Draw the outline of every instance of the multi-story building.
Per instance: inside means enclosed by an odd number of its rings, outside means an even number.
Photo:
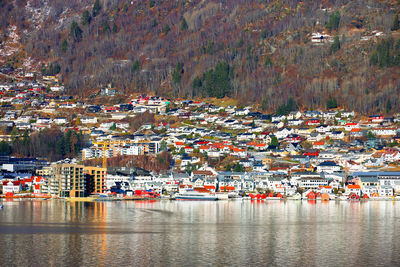
[[[86,187],[85,189],[87,193],[104,193],[106,188],[105,187],[105,175],[107,171],[107,168],[86,166],[85,168],[84,166],[84,173],[86,176]]]
[[[63,163],[61,164],[51,164],[52,171],[52,175],[48,180],[48,194],[53,196],[68,197],[84,197],[86,188],[85,184],[86,184],[83,165],[79,165]]]

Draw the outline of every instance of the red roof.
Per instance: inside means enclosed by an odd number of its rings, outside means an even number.
[[[235,190],[235,187],[233,186],[223,186],[219,189],[222,190],[226,190],[231,191]]]
[[[319,145],[320,146],[325,144],[325,142],[321,141],[316,141],[312,144],[315,145]]]
[[[204,188],[209,190],[214,189],[215,189],[217,188],[213,185],[204,185]]]
[[[358,185],[350,185],[352,184],[346,186],[350,189],[360,189],[360,186]]]
[[[258,143],[254,141],[252,142],[247,143],[248,146],[256,146]]]
[[[245,150],[246,149],[241,149],[233,147],[235,148],[231,149],[235,152],[244,152]]]
[[[210,193],[210,191],[208,189],[204,188],[194,188],[194,191],[202,193]]]
[[[316,194],[314,192],[310,192],[307,196],[308,199],[315,199],[316,198]]]

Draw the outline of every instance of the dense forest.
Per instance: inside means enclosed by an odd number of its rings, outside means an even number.
[[[28,130],[21,134],[14,128],[11,133],[12,139],[11,143],[4,141],[0,141],[0,154],[10,155],[11,154],[26,157],[36,157],[45,158],[51,161],[55,161],[69,157],[76,157],[80,152],[81,148],[85,147],[86,145],[85,137],[80,133],[70,130],[63,132],[58,128],[51,128],[42,130],[29,135]]]
[[[400,6],[398,1],[350,0],[306,0],[302,1],[254,0],[219,0],[215,1],[193,0],[163,1],[159,0],[139,1],[117,0],[54,0],[50,1],[28,0],[0,1],[0,45],[6,42],[12,25],[17,26],[22,48],[19,55],[3,60],[9,64],[22,65],[26,58],[33,60],[43,74],[59,74],[71,94],[86,96],[111,81],[122,93],[149,92],[170,97],[230,97],[239,99],[241,103],[258,104],[268,111],[284,110],[290,97],[295,108],[310,109],[336,106],[354,109],[360,112],[400,112],[400,91],[399,18]],[[331,38],[316,44],[311,40],[311,34],[316,32],[328,34]],[[392,105],[387,105],[389,98]]]

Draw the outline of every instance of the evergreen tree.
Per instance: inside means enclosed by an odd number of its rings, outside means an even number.
[[[391,103],[390,98],[388,98],[386,103],[385,108],[386,113],[390,113],[390,112],[392,108],[392,107]]]
[[[225,171],[231,171],[231,167],[232,168],[229,162],[225,167]]]
[[[268,67],[272,67],[272,61],[270,57],[270,55],[267,55],[265,59],[265,66]]]
[[[101,9],[101,7],[99,1],[100,0],[95,0],[92,10],[92,16],[95,17],[98,15]]]
[[[271,146],[278,147],[279,147],[279,141],[276,136],[272,136],[271,139],[271,141],[269,145]]]
[[[398,14],[396,14],[396,15],[393,22],[392,31],[396,31],[400,29],[400,23]]]
[[[232,70],[227,62],[218,62],[215,68],[205,73],[204,78],[203,77],[204,82],[203,83],[208,96],[222,98],[230,93],[232,88],[230,78],[232,75]]]
[[[18,136],[19,134],[18,129],[14,126],[10,134],[11,136],[12,143],[14,143],[18,140]]]
[[[28,130],[25,130],[23,136],[23,146],[27,148],[28,148],[29,144],[29,134]]]
[[[181,31],[184,31],[188,29],[188,25],[184,17],[181,22]]]
[[[267,108],[267,99],[265,96],[262,101],[262,105],[261,106],[262,110],[266,110]]]
[[[333,13],[330,15],[328,23],[327,22],[326,26],[330,31],[333,30],[337,30],[339,28],[340,18],[340,14],[338,10],[337,12]]]
[[[166,35],[169,33],[170,29],[169,25],[167,23],[163,28],[163,33]]]
[[[375,50],[376,51],[373,51],[370,57],[370,61],[371,65],[377,65],[382,68],[389,67],[391,67],[395,65],[400,65],[400,54],[399,50],[400,46],[400,42],[398,41],[395,46],[393,38],[387,38],[389,39],[384,39],[380,41],[379,40]]]
[[[243,46],[244,42],[242,37],[241,37],[236,45],[237,48],[239,48]]]
[[[71,153],[71,137],[72,133],[69,129],[66,134],[65,132],[64,139],[64,144],[65,150],[65,154],[68,155]]]
[[[56,146],[56,153],[61,156],[64,157],[65,155],[65,141],[64,136],[62,137],[57,141]]]
[[[251,45],[248,45],[247,48],[247,53],[246,60],[249,61],[250,61],[252,57],[252,52],[251,54],[252,50],[252,49]]]
[[[374,139],[375,137],[375,135],[370,131],[369,130],[367,135],[368,139]]]
[[[112,30],[113,33],[117,33],[118,29],[116,24],[114,20]]]
[[[194,89],[198,89],[202,87],[202,82],[200,77],[196,76],[192,83],[192,86]]]
[[[7,155],[11,154],[11,147],[8,142],[4,141],[3,139],[1,142],[0,140],[0,155]]]
[[[140,64],[138,60],[135,60],[132,65],[131,70],[133,72],[135,72],[139,70],[140,68]]]
[[[67,52],[68,44],[67,40],[65,38],[62,43],[61,48],[62,52],[65,53]]]
[[[162,140],[160,143],[160,150],[163,151],[167,151],[168,149],[168,148],[167,144],[165,140]]]
[[[91,18],[90,14],[88,10],[85,10],[82,14],[81,20],[81,24],[84,26],[90,24]]]
[[[330,53],[333,54],[341,48],[341,46],[340,41],[338,36],[335,36],[334,38],[334,42],[332,44],[330,48]]]
[[[75,21],[74,20],[71,24],[70,31],[70,35],[73,39],[76,43],[77,42],[81,41],[82,37],[82,31],[78,25],[79,24]]]
[[[242,164],[236,163],[233,169],[234,172],[245,172],[245,168],[241,165]]]
[[[176,67],[172,75],[172,79],[175,84],[180,83],[181,79],[181,75],[182,75],[184,71],[183,68],[183,64],[180,62],[178,62]]]
[[[102,31],[103,33],[110,32],[110,27],[107,21],[104,21],[102,27]]]
[[[335,97],[330,97],[327,101],[327,105],[326,103],[327,109],[337,108],[338,106],[337,101]]]
[[[290,113],[290,112],[295,110],[297,106],[293,99],[293,98],[290,97],[287,102],[287,103],[280,106],[278,108],[276,112],[277,115],[286,115]]]

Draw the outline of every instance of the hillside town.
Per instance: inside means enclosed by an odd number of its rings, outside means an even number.
[[[313,199],[323,197],[330,199],[395,199],[400,190],[400,169],[399,126],[400,116],[385,116],[381,114],[362,115],[338,108],[323,110],[289,111],[284,114],[261,112],[260,107],[220,103],[203,100],[176,99],[147,95],[125,95],[110,84],[99,90],[98,94],[86,99],[66,95],[62,85],[55,76],[41,76],[19,70],[18,81],[0,84],[1,120],[0,190],[3,197],[87,197],[92,195],[127,197],[138,195],[155,196],[170,196],[188,189],[203,193],[255,198],[294,198],[299,195]],[[44,157],[35,157],[32,151],[28,156],[12,152],[13,145],[19,141],[26,142],[27,147],[31,146],[29,136],[54,128],[70,134],[79,133],[85,140],[75,151],[59,155],[75,155],[54,160]],[[144,157],[151,158],[165,167],[156,169],[135,163]],[[107,104],[101,104],[97,99],[107,99]],[[147,122],[144,117],[153,118]]]

